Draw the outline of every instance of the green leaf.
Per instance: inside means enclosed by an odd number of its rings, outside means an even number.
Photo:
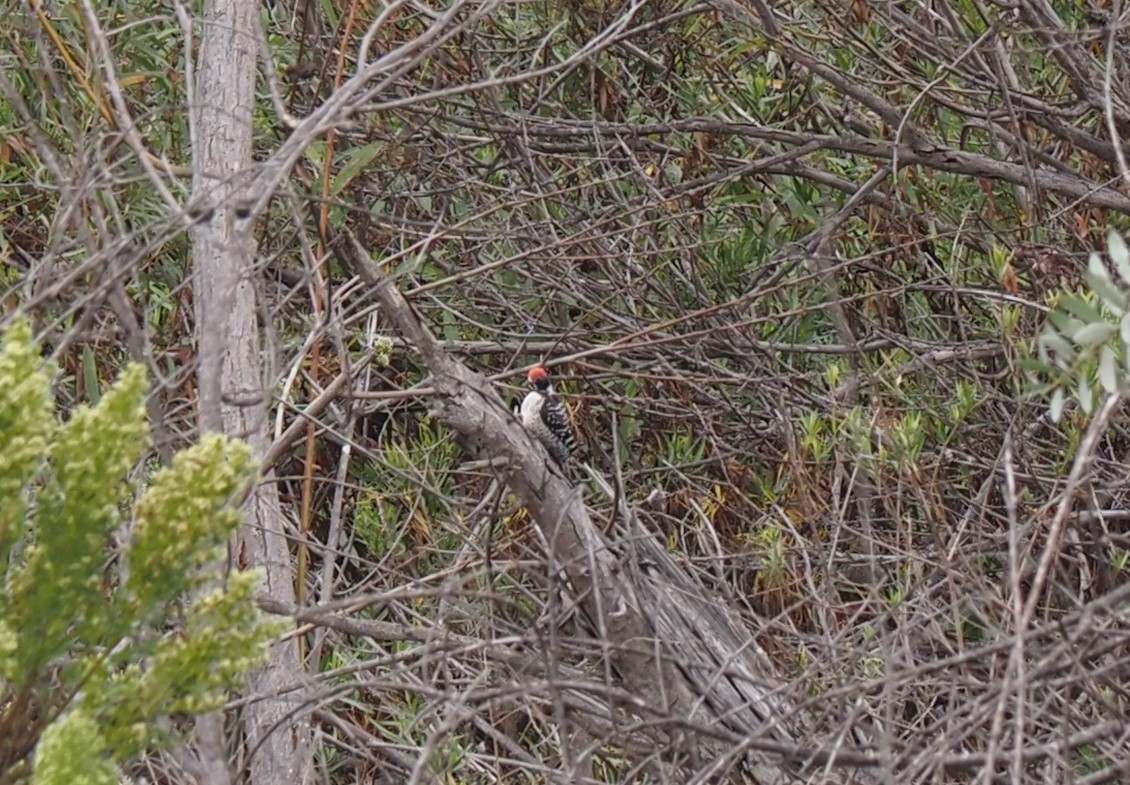
[[[313,139],[305,148],[305,155],[309,158],[316,168],[321,168],[324,159],[325,151],[325,141],[322,139]]]
[[[1038,343],[1038,347],[1041,353],[1041,357],[1047,357],[1050,362],[1054,362],[1059,367],[1067,367],[1075,358],[1076,352],[1069,342],[1056,332],[1047,331],[1040,336]],[[1048,356],[1047,351],[1054,352],[1054,356]]]
[[[1105,342],[1117,331],[1116,327],[1106,322],[1095,322],[1097,323],[1086,324],[1080,327],[1072,337],[1075,342],[1081,346],[1093,346]]]
[[[1061,419],[1066,401],[1066,395],[1063,388],[1056,388],[1052,396],[1049,413],[1052,421],[1057,424]]]
[[[1106,392],[1113,394],[1118,390],[1119,382],[1117,368],[1117,359],[1114,351],[1108,346],[1103,346],[1100,351],[1099,360],[1098,376],[1101,385]]]
[[[1055,373],[1055,369],[1047,359],[1042,359],[1027,357],[1021,357],[1016,359],[1016,364],[1019,369],[1029,373],[1050,375]]]
[[[1078,379],[1077,386],[1077,397],[1080,407],[1085,414],[1091,414],[1093,410],[1094,400],[1094,393],[1089,379],[1084,375]]]
[[[1054,328],[1059,334],[1069,336],[1074,334],[1084,323],[1089,323],[1095,319],[1086,319],[1083,321],[1073,318],[1059,309],[1055,309],[1050,312],[1048,316]],[[1095,312],[1099,320],[1101,315]]]
[[[1064,294],[1059,303],[1061,309],[1077,317],[1080,324],[1089,324],[1105,320],[1099,309],[1082,298],[1074,294]],[[1062,326],[1057,323],[1061,333],[1069,336],[1073,331],[1065,328],[1068,323]],[[1077,323],[1074,329],[1078,329]],[[1053,322],[1057,321],[1053,317]]]
[[[1109,273],[1104,262],[1098,253],[1091,253],[1088,258],[1088,262],[1087,273],[1091,276],[1097,279],[1103,279],[1110,280]]]
[[[1104,276],[1095,276],[1089,270],[1084,276],[1093,290],[1116,316],[1120,316],[1126,311],[1127,303],[1126,294],[1115,285],[1104,270]]]
[[[336,195],[365,168],[369,166],[379,152],[383,149],[384,145],[382,141],[378,140],[360,147],[352,149],[348,152],[346,161],[331,183],[331,194]]]
[[[82,361],[83,377],[83,384],[87,399],[92,404],[97,404],[101,397],[101,391],[95,355],[89,346],[83,349]]]
[[[1130,287],[1130,252],[1120,234],[1112,230],[1108,235],[1108,252],[1122,281]]]

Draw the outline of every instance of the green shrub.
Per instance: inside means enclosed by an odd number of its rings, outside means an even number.
[[[241,516],[231,500],[255,475],[251,452],[244,443],[213,435],[179,454],[171,466],[146,473],[137,469],[148,444],[144,414],[145,378],[141,366],[131,366],[94,407],[78,407],[64,424],[55,418],[48,374],[23,320],[8,328],[0,344],[0,522],[0,744],[0,783],[118,783],[118,764],[168,742],[187,718],[222,705],[226,694],[262,657],[277,626],[260,615],[252,596],[260,578],[255,572],[234,572],[221,582],[216,568]]]

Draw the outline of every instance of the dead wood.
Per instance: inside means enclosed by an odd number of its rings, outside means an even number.
[[[848,776],[826,782],[869,782],[865,768],[877,762],[865,752],[812,743],[805,733],[806,720],[793,699],[781,692],[770,659],[725,603],[681,569],[630,508],[621,504],[621,522],[608,537],[596,527],[578,488],[570,483],[522,429],[488,381],[448,354],[403,295],[351,236],[336,238],[334,252],[369,285],[386,318],[416,350],[435,390],[430,413],[456,432],[465,448],[478,457],[501,458],[499,474],[529,511],[547,542],[547,572],[563,572],[620,686],[640,700],[635,706],[616,706],[647,719],[659,760],[700,782],[717,781],[741,767],[758,782],[794,782],[808,766],[838,761],[860,767]]]

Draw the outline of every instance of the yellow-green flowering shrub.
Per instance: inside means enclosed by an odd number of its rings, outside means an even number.
[[[212,434],[143,483],[131,474],[149,444],[144,414],[145,377],[141,367],[132,365],[94,407],[78,407],[64,423],[55,416],[48,375],[25,322],[16,321],[0,340],[0,627],[0,783],[118,785],[118,764],[169,740],[176,731],[170,715],[191,715],[222,705],[225,696],[264,655],[277,626],[262,616],[253,602],[257,573],[234,573],[221,580],[215,566],[241,517],[230,501],[254,475],[252,455],[244,443]],[[115,532],[125,545],[115,547]]]

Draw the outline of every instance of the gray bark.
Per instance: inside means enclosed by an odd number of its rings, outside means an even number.
[[[253,270],[256,250],[247,209],[246,185],[252,160],[252,112],[256,72],[258,5],[242,0],[205,0],[194,94],[191,98],[194,203],[205,218],[193,228],[194,290],[198,360],[198,413],[201,432],[219,431],[248,440],[258,456],[262,457],[268,444],[265,413],[268,394],[264,389]],[[295,640],[272,646],[268,663],[251,676],[243,722],[251,784],[306,783],[312,778],[310,727],[301,710],[303,667]],[[245,520],[238,538],[236,566],[261,567],[266,571],[265,593],[281,602],[294,602],[293,577],[285,534],[285,520],[271,475],[251,492],[244,506]],[[224,749],[215,749],[219,716],[204,718],[200,742],[211,740],[210,749],[201,749],[201,772],[210,784],[231,782]]]

